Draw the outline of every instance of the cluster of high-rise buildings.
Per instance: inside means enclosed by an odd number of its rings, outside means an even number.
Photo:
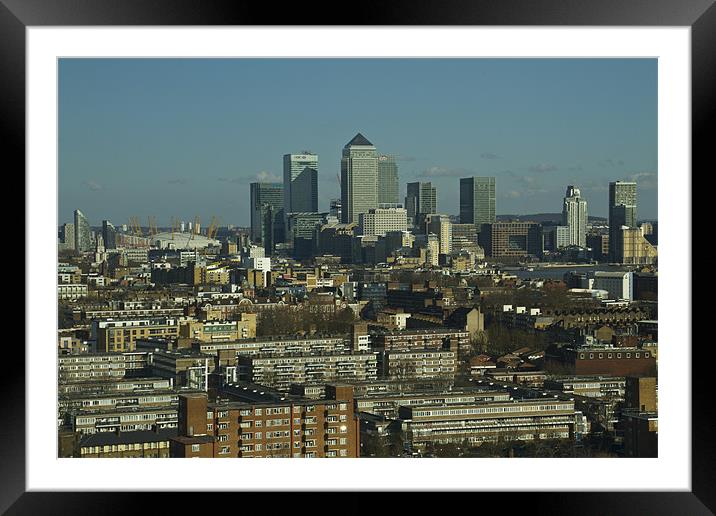
[[[340,166],[341,199],[332,199],[328,213],[318,213],[318,156],[309,152],[284,155],[284,183],[251,183],[251,237],[253,242],[264,247],[267,256],[283,252],[298,258],[335,253],[345,262],[361,263],[402,259],[423,255],[428,265],[439,265],[441,254],[446,262],[462,253],[469,253],[473,263],[483,257],[505,259],[540,259],[546,254],[569,250],[571,259],[593,259],[632,264],[654,263],[656,257],[653,227],[638,226],[636,216],[636,182],[610,182],[608,232],[589,221],[587,202],[576,185],[568,185],[562,204],[561,217],[551,222],[523,220],[498,220],[496,212],[496,177],[468,177],[459,179],[459,214],[451,215],[438,213],[436,187],[430,182],[408,182],[404,203],[399,201],[399,176],[398,165],[394,156],[380,154],[374,144],[359,133],[343,147]]]
[[[446,265],[473,268],[485,258],[506,261],[560,260],[565,261],[604,261],[634,265],[656,263],[657,225],[649,222],[639,223],[637,219],[637,186],[635,182],[617,181],[609,183],[608,218],[605,224],[589,218],[587,202],[576,185],[568,185],[560,214],[548,221],[497,218],[496,209],[497,187],[495,177],[468,177],[459,179],[459,210],[457,214],[438,213],[436,187],[430,182],[408,182],[404,199],[400,202],[399,168],[395,156],[383,154],[360,132],[343,147],[340,166],[341,198],[331,200],[328,212],[318,212],[319,156],[309,151],[283,155],[283,183],[255,182],[250,184],[250,242],[262,248],[265,257],[286,256],[306,260],[318,255],[334,256],[343,263],[405,263],[434,267]],[[189,238],[184,238],[184,225],[162,233],[152,232],[151,239],[137,231],[117,230],[110,221],[104,219],[100,233],[93,232],[85,215],[76,209],[73,222],[62,225],[59,236],[60,248],[82,252],[100,249],[104,251],[124,247],[147,247],[158,240],[166,248],[199,248],[218,244],[217,240],[201,234],[197,220],[195,230],[189,222]]]
[[[252,182],[250,228],[172,224],[171,229],[141,228],[136,220],[116,228],[108,219],[94,227],[80,210],[59,230],[58,301],[58,432],[60,457],[352,457],[463,456],[464,452],[514,453],[529,445],[565,446],[569,457],[587,448],[616,456],[655,456],[657,448],[658,419],[656,374],[658,351],[656,244],[657,223],[637,222],[636,183],[618,181],[609,184],[609,219],[589,220],[587,202],[575,184],[566,188],[561,212],[548,221],[504,220],[496,215],[496,181],[494,177],[459,178],[459,214],[439,213],[436,188],[431,182],[410,182],[401,203],[397,159],[381,153],[360,133],[344,147],[341,159],[341,198],[332,200],[328,212],[318,212],[318,156],[308,151],[284,155],[283,183]],[[537,264],[538,260],[603,262],[555,276]]]

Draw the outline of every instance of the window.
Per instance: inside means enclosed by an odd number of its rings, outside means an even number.
[[[256,410],[255,408],[255,415],[262,415],[262,409],[257,408]]]
[[[200,450],[200,444],[192,444],[192,452],[199,452]]]
[[[649,358],[649,354],[647,351],[644,355],[644,358]]]

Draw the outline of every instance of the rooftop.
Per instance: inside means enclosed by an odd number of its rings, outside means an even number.
[[[346,147],[355,146],[373,146],[373,144],[368,140],[360,133],[357,133],[355,137],[349,142],[346,145]]]
[[[177,428],[167,428],[169,429],[149,430],[145,430],[126,432],[99,432],[83,436],[79,442],[80,447],[100,446],[111,445],[166,441],[177,436],[178,432]]]

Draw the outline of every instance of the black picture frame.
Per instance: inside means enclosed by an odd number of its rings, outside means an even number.
[[[691,26],[692,60],[692,171],[702,167],[707,175],[707,153],[713,145],[707,135],[710,122],[715,119],[716,65],[716,7],[713,0],[599,0],[504,0],[500,1],[448,0],[430,3],[404,0],[364,1],[353,10],[350,17],[341,16],[338,4],[270,3],[194,0],[0,0],[0,94],[3,159],[7,178],[25,168],[25,30],[28,26],[145,25],[296,25],[298,20],[310,20],[312,25],[369,25],[636,26]],[[553,514],[712,514],[716,507],[716,481],[714,477],[714,440],[711,436],[711,413],[705,379],[709,377],[710,360],[695,360],[692,364],[692,492],[481,493],[478,503],[485,508],[487,502],[507,503],[511,509]],[[71,493],[25,492],[25,349],[7,344],[3,350],[14,369],[5,368],[2,375],[4,424],[0,425],[0,509],[8,514],[73,514],[98,513],[112,514],[137,510],[136,494],[116,492],[102,493]],[[153,496],[164,512],[184,507],[186,494],[166,493]],[[364,493],[345,493],[347,507],[361,507],[361,511],[379,508],[365,502]],[[401,510],[412,510],[424,503],[421,496],[414,493],[400,500]],[[690,345],[690,321],[683,321],[686,340],[668,345]]]

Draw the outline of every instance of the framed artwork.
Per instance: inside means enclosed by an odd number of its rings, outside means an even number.
[[[268,6],[227,2],[89,2],[1,0],[0,6],[3,131],[6,155],[16,158],[8,175],[26,170],[26,277],[25,348],[9,337],[6,349],[8,366],[2,376],[5,394],[0,507],[9,514],[115,512],[132,509],[142,491],[162,491],[160,506],[181,508],[187,496],[203,497],[205,491],[299,491],[310,497],[321,491],[333,491],[337,502],[367,508],[366,492],[409,491],[405,508],[424,503],[417,492],[474,491],[504,504],[509,490],[509,504],[552,514],[633,514],[705,514],[714,513],[714,451],[706,392],[707,360],[692,352],[691,301],[691,244],[692,170],[705,165],[708,126],[713,118],[716,62],[716,8],[711,0],[641,2],[612,0],[598,3],[553,0],[492,2],[449,1],[428,5],[401,1],[362,5],[349,17],[311,6]],[[587,63],[570,69],[575,87],[590,88],[587,68],[597,61],[638,61],[653,67],[659,123],[631,130],[658,133],[659,204],[662,226],[662,338],[659,401],[661,414],[658,458],[607,459],[557,458],[452,458],[358,459],[354,461],[299,461],[275,458],[250,461],[125,459],[86,461],[57,457],[57,365],[54,344],[57,330],[56,253],[59,174],[64,135],[91,140],[91,126],[66,128],[61,117],[68,104],[58,88],[71,86],[81,99],[73,108],[114,102],[112,93],[142,100],[146,113],[153,108],[141,90],[162,87],[162,76],[190,81],[193,74],[226,72],[206,69],[238,61],[289,65],[273,73],[276,80],[314,82],[311,98],[331,98],[340,105],[342,83],[328,81],[319,71],[326,62],[345,67],[346,78],[379,72],[387,88],[400,86],[391,78],[425,62],[451,61],[457,67],[468,59],[495,62],[540,62],[540,66],[561,60]],[[201,170],[194,175],[163,176],[168,197],[172,186],[215,181],[229,188],[233,180]],[[65,73],[72,63],[118,63],[120,69],[105,77]],[[457,181],[464,171],[427,162],[416,178]],[[414,80],[443,93],[450,90],[436,78],[447,69],[436,66],[415,72]],[[483,163],[502,160],[504,152],[474,143],[474,159]],[[569,165],[537,160],[524,168],[535,178]],[[151,178],[127,174],[124,204],[141,197],[138,184]],[[191,110],[203,124],[213,124],[191,97],[171,104],[176,111]],[[517,68],[511,75],[517,98],[529,98]],[[82,186],[91,191],[103,190],[104,178],[83,176]],[[416,121],[448,124],[450,119],[436,109]],[[310,119],[283,96],[275,100],[296,117]],[[656,181],[656,170],[633,169],[630,176]],[[530,200],[513,190],[510,202],[529,207]],[[616,75],[608,88],[630,87],[628,80]],[[352,142],[363,145],[371,136],[356,129]],[[505,170],[504,175],[533,189],[534,183]],[[268,172],[258,172],[253,181],[281,181]],[[617,166],[618,157],[604,156],[600,167]],[[598,105],[574,113],[603,116]],[[141,69],[152,70],[153,84],[142,82]],[[74,147],[71,152],[102,155],[97,149]],[[123,132],[142,132],[124,117]],[[367,100],[349,96],[342,101],[351,106]],[[281,130],[276,126],[255,128],[268,135]],[[372,63],[384,60],[396,65],[371,69]],[[545,111],[545,126],[561,120]],[[508,135],[517,129],[506,125],[493,129]],[[271,89],[269,80],[250,87]],[[343,179],[330,177],[336,192]],[[156,207],[172,201],[154,197]],[[107,160],[122,161],[121,156],[109,153]],[[350,61],[367,63],[351,70]],[[121,101],[113,112],[122,116]],[[532,121],[535,136],[540,125]],[[653,211],[657,211],[655,185]]]

